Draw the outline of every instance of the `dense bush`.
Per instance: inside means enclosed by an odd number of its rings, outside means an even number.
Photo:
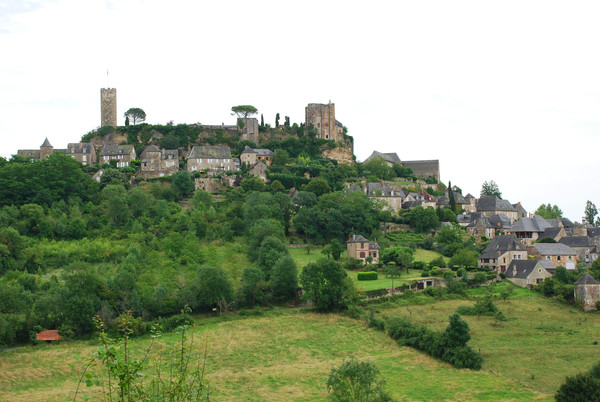
[[[377,272],[359,272],[357,275],[358,282],[359,281],[365,281],[376,280],[378,279],[378,275]]]
[[[469,368],[477,370],[481,368],[484,359],[470,347],[466,345],[470,338],[468,325],[457,313],[449,317],[450,323],[444,332],[436,332],[422,326],[401,318],[394,318],[389,320],[386,324],[388,335],[400,344],[413,347],[429,354],[434,357],[441,359],[453,365],[458,368]]]

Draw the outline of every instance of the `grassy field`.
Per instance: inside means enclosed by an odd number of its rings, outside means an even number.
[[[358,281],[357,278],[358,272],[354,271],[346,270],[347,274],[354,279],[359,288],[366,290],[383,289],[392,287],[392,279],[387,277],[386,277],[385,273],[379,273],[379,279],[375,280],[367,281]],[[400,277],[396,277],[393,282],[393,287],[398,287],[405,283],[409,283],[416,279],[421,279],[421,271],[417,270],[409,269],[408,275],[404,270]]]
[[[442,254],[434,251],[422,249],[416,249],[414,252],[414,260],[417,261],[422,261],[426,263],[428,263],[441,256],[447,263],[449,259],[450,258],[444,257],[442,255]]]
[[[489,370],[478,371],[459,370],[408,348],[399,346],[384,334],[367,328],[363,322],[335,315],[321,315],[294,310],[275,315],[227,321],[207,320],[205,324],[195,328],[196,344],[200,350],[204,340],[208,341],[207,375],[215,400],[323,400],[327,395],[325,383],[330,369],[350,357],[374,362],[380,369],[388,384],[387,388],[398,400],[501,400],[542,398],[546,395],[533,391],[517,381]],[[90,342],[76,341],[59,344],[25,348],[0,354],[0,400],[20,401],[53,400],[72,400],[76,385],[76,373],[69,368],[68,363],[77,364],[73,356],[90,353],[94,348]],[[83,395],[99,396],[101,389],[84,389]],[[135,341],[137,348],[147,345],[149,340],[145,338]],[[161,342],[173,343],[175,335],[164,335]]]
[[[470,325],[472,338],[470,345],[481,352],[485,359],[483,369],[519,383],[535,391],[546,394],[553,394],[566,376],[587,370],[600,359],[600,317],[596,314],[582,312],[575,308],[555,302],[532,291],[516,288],[513,295],[505,301],[497,296],[502,287],[513,285],[501,284],[493,287],[497,297],[496,304],[508,319],[504,322],[496,322],[492,317],[463,317]],[[460,305],[472,305],[475,301],[461,300],[448,300],[411,308],[412,313],[405,307],[380,308],[379,312],[383,317],[404,316],[434,329],[443,330],[448,324],[448,318]],[[471,296],[481,295],[486,291],[482,288],[470,291]]]

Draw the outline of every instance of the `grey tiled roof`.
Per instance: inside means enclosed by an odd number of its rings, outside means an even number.
[[[372,155],[368,157],[365,161],[365,162],[375,157],[382,157],[386,162],[395,163],[401,163],[400,159],[396,153],[382,153],[377,151],[373,151]]]
[[[538,261],[532,260],[512,260],[509,266],[505,272],[506,278],[527,278],[533,271],[538,263]],[[516,267],[516,272],[514,271]]]
[[[564,237],[559,240],[559,243],[561,243],[566,245],[570,247],[594,247],[595,244],[591,238],[587,236],[567,236],[569,237]]]
[[[188,159],[231,159],[231,149],[227,146],[221,146],[223,147],[215,146],[194,146],[189,154]]]
[[[555,239],[560,233],[562,229],[561,227],[549,227],[551,228],[547,228],[538,236],[541,238],[550,238]]]
[[[134,146],[129,144],[121,145],[114,145],[111,144],[104,146],[100,154],[102,156],[106,155],[108,156],[113,155],[126,154],[130,154],[134,148]]]
[[[576,255],[576,252],[570,247],[564,244],[560,243],[536,243],[532,246],[542,255]]]
[[[479,258],[495,258],[499,255],[498,253],[502,254],[508,251],[517,250],[524,250],[522,245],[514,235],[500,235],[502,236],[497,236],[493,239],[480,256]]]
[[[599,282],[594,279],[589,273],[585,273],[573,284],[576,285],[595,284],[599,284]]]
[[[369,242],[369,249],[372,250],[379,250],[380,248],[380,246],[375,242]]]
[[[510,219],[507,215],[503,214],[496,214],[489,217],[488,218],[490,225],[496,228],[501,228],[506,229],[510,228]]]
[[[403,198],[406,196],[402,190],[395,190],[388,186],[384,185],[380,182],[376,182],[372,183],[367,183],[366,187],[366,191],[367,195],[372,196],[398,197]]]
[[[43,147],[52,147],[52,146],[49,142],[48,138],[46,137],[42,145],[40,146]]]
[[[588,236],[593,238],[594,237],[599,237],[600,235],[600,227],[596,227],[594,228],[588,228],[587,230]]]
[[[546,229],[552,227],[545,219],[537,215],[532,218],[522,218],[513,225],[510,229],[511,232],[533,232],[542,233]]]
[[[477,202],[477,211],[516,211],[512,204],[506,200],[502,200],[496,196],[482,196]]]
[[[348,239],[347,243],[368,242],[370,241],[361,235],[359,235],[353,234],[349,240]]]
[[[92,143],[69,143],[67,147],[67,153],[89,153],[96,152]]]

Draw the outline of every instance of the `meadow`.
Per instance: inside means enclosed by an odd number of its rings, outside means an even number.
[[[262,316],[195,317],[197,325],[193,330],[196,348],[200,352],[207,341],[206,371],[213,397],[218,400],[322,400],[327,394],[325,383],[330,369],[352,356],[360,360],[369,360],[377,365],[387,382],[387,388],[397,400],[550,400],[566,376],[589,369],[597,360],[600,336],[600,319],[597,314],[584,313],[576,308],[558,303],[527,290],[515,288],[506,301],[499,294],[507,284],[498,284],[490,288],[496,304],[507,317],[507,321],[498,321],[490,317],[463,316],[471,328],[471,346],[482,354],[485,360],[481,371],[460,370],[409,348],[398,345],[383,333],[367,328],[364,320],[356,320],[335,314],[316,314],[304,309],[266,311]],[[30,346],[0,353],[0,400],[73,400],[78,375],[68,364],[78,364],[74,356],[90,354],[96,347],[93,341],[79,340],[48,345]],[[482,288],[467,291],[470,299],[440,300],[421,294],[415,300],[415,304],[389,302],[372,306],[379,318],[403,316],[434,329],[442,330],[447,326],[448,318],[459,306],[472,304],[488,291]],[[175,342],[176,334],[163,334],[158,349]],[[150,343],[149,336],[134,340],[134,347],[140,351]],[[84,389],[82,395],[100,396],[100,388]]]

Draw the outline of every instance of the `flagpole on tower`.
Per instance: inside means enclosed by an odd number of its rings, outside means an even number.
[[[109,70],[107,68],[107,88],[110,88],[109,74]]]

